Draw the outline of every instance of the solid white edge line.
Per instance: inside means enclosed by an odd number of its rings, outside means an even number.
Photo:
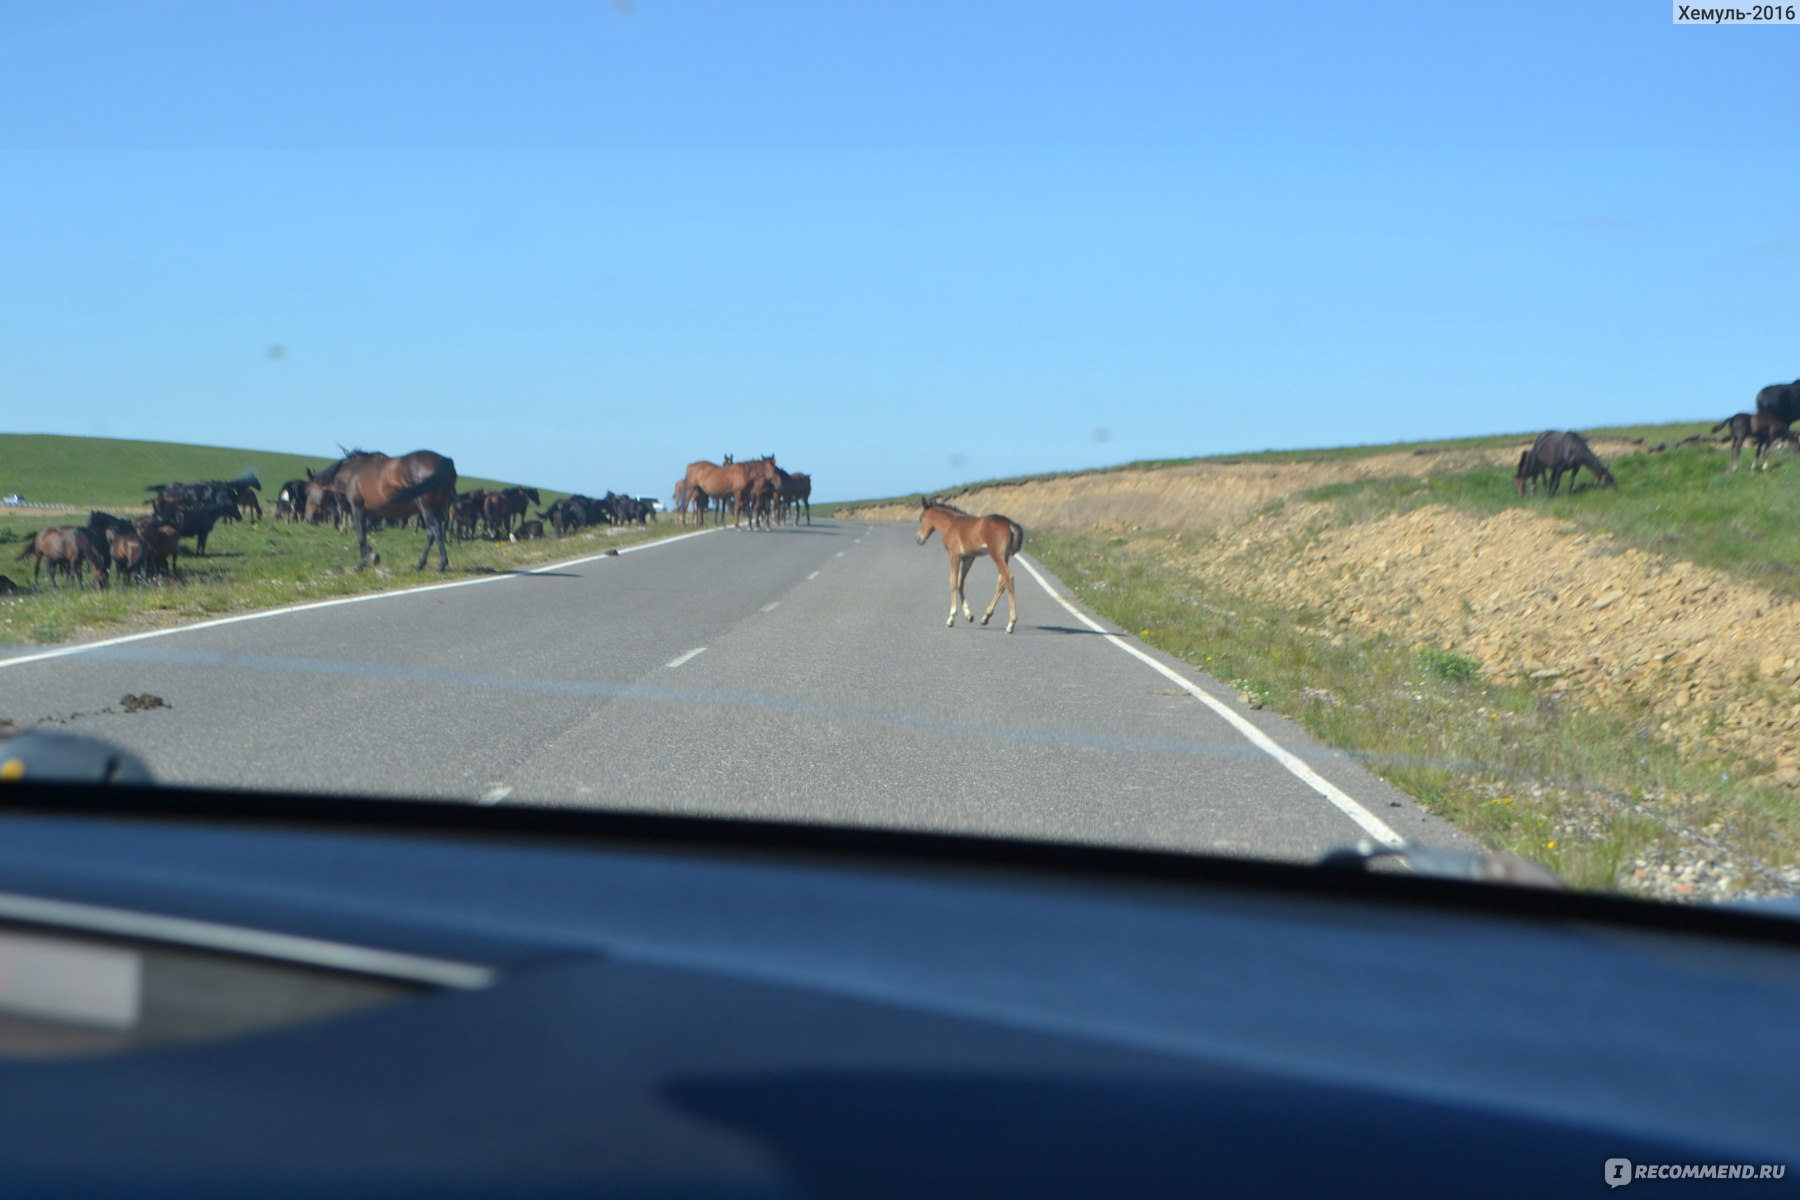
[[[1323,777],[1245,718],[1174,670],[1094,622],[1068,602],[1022,554],[1016,558],[1047,593],[1072,615],[1117,647],[1150,666],[1206,705],[1235,728],[1249,741],[1326,799],[1377,841],[1389,846],[1405,846],[1406,840],[1347,794]]]
[[[641,543],[632,546],[542,565],[528,570],[501,572],[469,579],[372,592],[240,614],[54,649],[10,658],[0,658],[0,669],[53,659],[145,640],[307,611],[504,581],[523,575],[538,574],[669,544],[720,531],[716,529],[706,529]]]
[[[703,646],[692,649],[666,664],[666,669],[674,669],[683,665],[705,651],[708,647]]]

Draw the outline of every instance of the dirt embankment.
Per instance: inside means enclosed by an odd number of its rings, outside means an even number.
[[[1741,755],[1773,766],[1778,783],[1800,790],[1800,650],[1793,633],[1797,610],[1788,599],[1718,571],[1638,551],[1602,534],[1583,532],[1545,512],[1514,508],[1487,519],[1436,506],[1340,527],[1328,506],[1294,502],[1258,517],[1271,502],[1321,485],[1372,477],[1466,469],[1474,460],[1510,465],[1517,448],[1474,453],[1396,454],[1290,463],[1214,463],[1043,480],[968,493],[956,502],[974,511],[1003,511],[1031,528],[1227,530],[1222,548],[1192,567],[1199,583],[1323,611],[1338,634],[1380,632],[1479,659],[1490,678],[1548,680],[1575,700],[1597,707],[1629,705],[1647,712],[1659,735],[1680,746],[1725,740]],[[916,508],[863,509],[858,516],[912,519]],[[1594,444],[1604,458],[1639,447]]]
[[[1283,604],[1325,610],[1340,628],[1394,633],[1422,645],[1477,657],[1489,677],[1542,679],[1593,707],[1642,706],[1660,736],[1681,745],[1722,739],[1746,756],[1774,765],[1779,783],[1800,789],[1800,707],[1793,688],[1800,680],[1800,648],[1793,635],[1791,601],[1712,569],[1651,555],[1536,513],[1513,509],[1485,519],[1435,506],[1344,528],[1329,528],[1323,506],[1295,504],[1251,524],[1203,568],[1207,582],[1261,594]]]
[[[953,503],[975,512],[1004,512],[1030,529],[1153,528],[1207,531],[1247,517],[1276,500],[1320,486],[1397,475],[1421,475],[1434,470],[1466,469],[1477,462],[1496,460],[1495,453],[1453,452],[1449,453],[1398,453],[1289,462],[1245,462],[1213,461],[1173,467],[1105,472],[989,487],[954,497]],[[918,519],[917,505],[882,505],[846,511],[845,515],[865,519]]]

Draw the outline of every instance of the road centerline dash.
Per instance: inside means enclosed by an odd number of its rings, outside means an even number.
[[[702,646],[688,651],[665,665],[669,669],[678,668],[704,652],[708,647]]]

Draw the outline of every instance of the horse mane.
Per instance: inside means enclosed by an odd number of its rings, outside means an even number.
[[[1577,453],[1583,464],[1599,476],[1603,478],[1610,478],[1610,473],[1582,435],[1578,433],[1571,433]]]
[[[324,483],[328,484],[334,481],[337,473],[346,463],[355,458],[378,456],[385,457],[380,451],[370,452],[359,448],[346,450],[344,456],[311,478],[313,482]],[[340,444],[340,450],[346,449]]]
[[[937,508],[958,515],[968,516],[972,514],[956,506],[942,500],[930,497],[922,497],[922,508]]]

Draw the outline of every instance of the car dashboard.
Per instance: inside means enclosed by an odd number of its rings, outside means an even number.
[[[417,1193],[779,1195],[1068,1194],[1176,1192],[1546,1194],[1598,1188],[1605,1161],[1791,1163],[1798,1131],[1800,924],[1774,915],[1641,904],[1617,898],[1126,850],[611,813],[23,783],[0,791],[0,1181],[8,1195]]]

